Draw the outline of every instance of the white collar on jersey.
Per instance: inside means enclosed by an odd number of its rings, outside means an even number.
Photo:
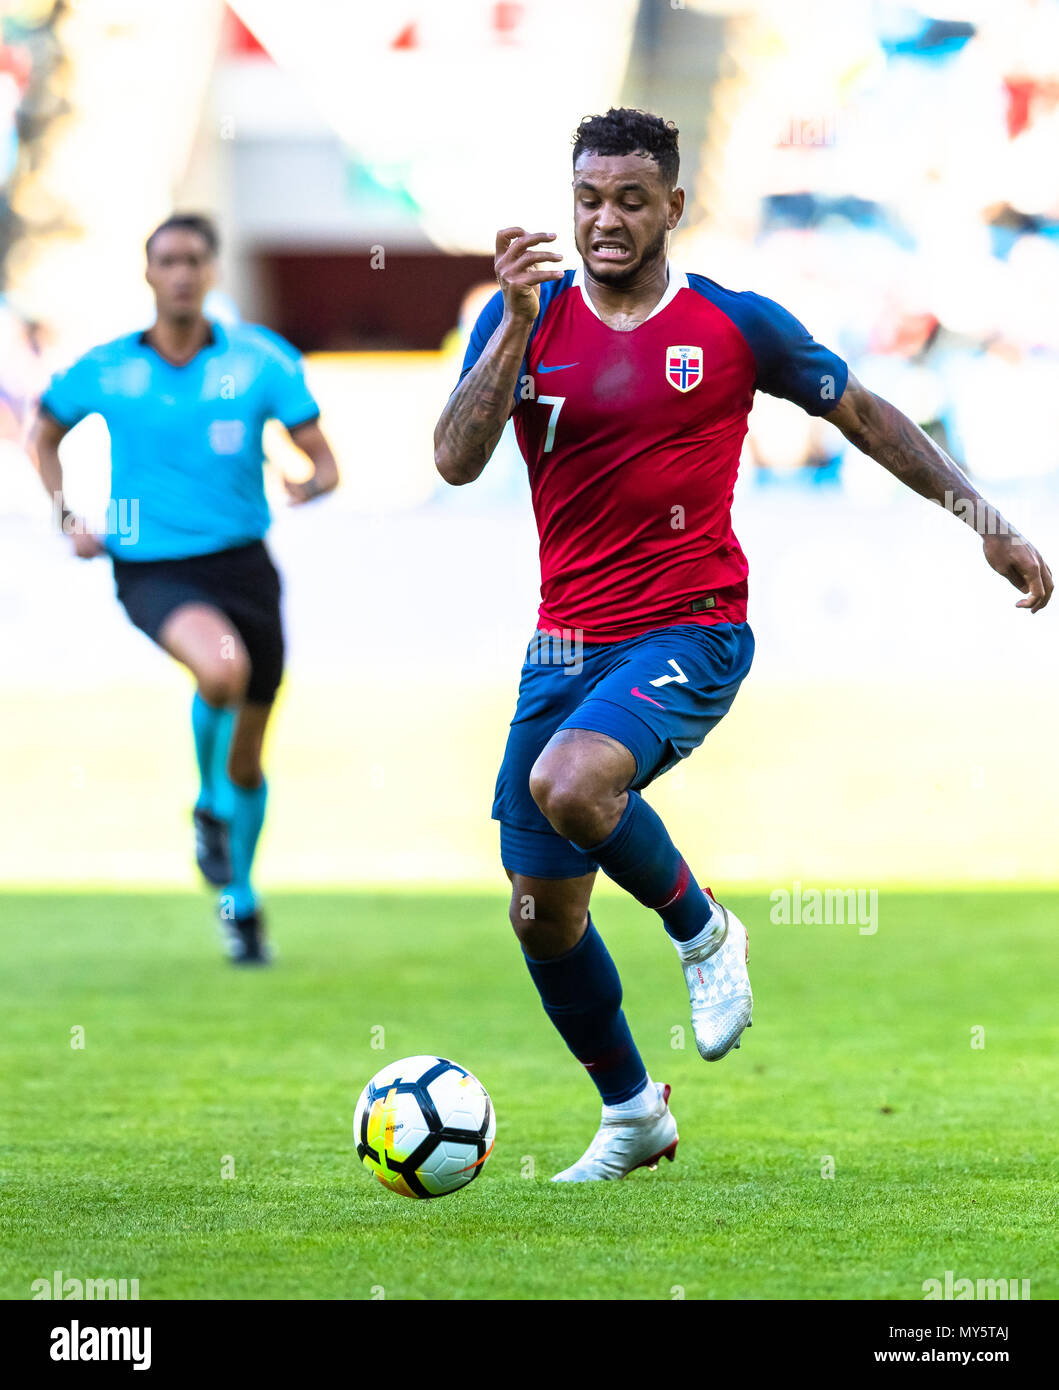
[[[680,290],[689,286],[686,273],[673,267],[671,262],[667,262],[668,282],[665,292],[650,314],[642,321],[645,322],[657,315],[672,301]],[[588,293],[586,288],[584,267],[582,262],[575,271],[573,284],[579,288],[584,302],[591,312],[598,318],[602,318]]]

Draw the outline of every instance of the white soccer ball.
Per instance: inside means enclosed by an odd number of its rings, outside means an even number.
[[[496,1124],[490,1096],[475,1076],[449,1060],[429,1055],[407,1057],[383,1067],[367,1084],[358,1099],[354,1119],[354,1136],[358,1157],[385,1187],[406,1197],[425,1199],[447,1195],[467,1185],[479,1175],[493,1148]]]

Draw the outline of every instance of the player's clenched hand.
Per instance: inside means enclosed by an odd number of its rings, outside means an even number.
[[[1050,599],[1054,585],[1050,569],[1038,551],[1023,537],[1016,532],[1011,531],[1003,534],[987,535],[984,540],[984,551],[987,562],[1026,596],[1015,605],[1036,612],[1043,608]]]
[[[329,489],[322,487],[314,475],[305,480],[294,480],[286,476],[281,479],[288,498],[288,502],[292,505],[298,505],[303,504],[313,499]]]
[[[76,556],[81,559],[89,559],[98,557],[104,553],[104,546],[98,537],[90,532],[79,527],[75,527],[71,537],[73,549]]]
[[[535,319],[539,309],[539,284],[559,279],[563,271],[542,263],[562,261],[561,253],[538,249],[541,243],[554,240],[556,234],[549,232],[527,234],[522,227],[510,227],[497,231],[495,269],[503,296],[506,312],[513,317],[530,320]]]

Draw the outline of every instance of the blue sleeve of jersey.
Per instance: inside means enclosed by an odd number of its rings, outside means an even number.
[[[320,409],[306,382],[303,362],[296,350],[276,335],[269,334],[273,344],[282,348],[270,357],[268,412],[289,430],[316,420],[320,414]]]
[[[767,393],[793,402],[812,415],[823,415],[834,409],[844,392],[848,376],[848,368],[844,360],[815,340],[798,320],[774,300],[748,292],[738,297],[748,303],[750,311],[737,321],[754,354],[758,367],[757,388]]]
[[[101,410],[98,365],[90,353],[79,359],[64,371],[55,374],[41,399],[41,407],[61,425],[69,430],[88,415]]]
[[[701,275],[688,274],[689,287],[720,309],[738,328],[751,350],[757,369],[755,388],[793,402],[812,415],[823,415],[835,408],[846,388],[849,368],[841,358],[814,340],[802,324],[776,301],[751,292],[734,292]]]

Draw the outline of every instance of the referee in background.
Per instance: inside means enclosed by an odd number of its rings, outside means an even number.
[[[192,673],[196,683],[191,720],[202,789],[193,812],[197,863],[208,881],[220,888],[219,914],[234,964],[265,964],[269,959],[262,914],[251,884],[251,868],[265,814],[267,790],[261,759],[263,737],[282,675],[284,654],[279,577],[263,542],[271,520],[264,492],[262,430],[268,418],[277,418],[314,466],[307,481],[283,480],[290,501],[299,505],[336,488],[339,473],[296,351],[279,336],[256,324],[221,325],[203,315],[203,301],[214,279],[219,236],[209,218],[176,214],[158,226],[146,242],[146,278],[156,298],[156,320],[151,327],[94,348],[53,379],[42,398],[31,444],[37,467],[79,558],[111,555],[118,597],[132,622]],[[65,507],[59,445],[65,434],[92,412],[104,416],[111,438],[111,492],[106,533],[99,537]]]

